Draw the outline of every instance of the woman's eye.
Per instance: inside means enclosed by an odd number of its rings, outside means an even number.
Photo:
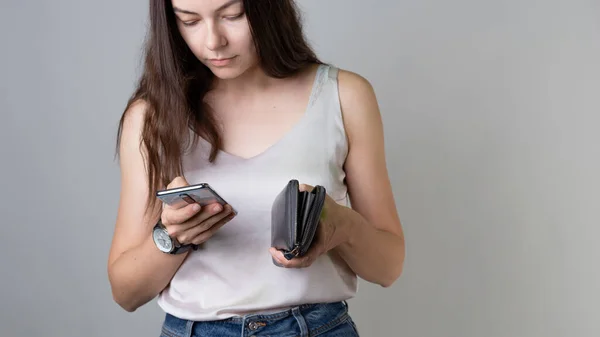
[[[223,17],[228,20],[235,20],[241,18],[244,14],[244,12],[241,13],[236,15],[231,15]]]
[[[185,26],[191,26],[195,25],[198,21],[199,20],[196,20],[192,21],[182,21],[182,24]]]

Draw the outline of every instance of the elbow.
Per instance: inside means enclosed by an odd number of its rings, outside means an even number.
[[[131,313],[136,311],[140,306],[135,300],[134,296],[114,285],[111,285],[112,289],[112,293],[113,301],[126,311]]]
[[[126,311],[131,313],[137,310],[141,305],[132,291],[128,290],[121,280],[118,279],[114,273],[114,269],[109,267],[109,272],[108,272],[113,301]]]
[[[401,276],[403,272],[404,266],[404,256],[405,258],[404,250],[402,250],[402,254],[399,254],[398,260],[393,263],[388,270],[388,274],[387,272],[385,276],[378,284],[383,287],[387,288],[391,287]]]
[[[112,295],[114,302],[127,312],[132,313],[136,311],[140,307],[144,304],[138,300],[132,295],[125,292],[116,290],[113,287]]]
[[[384,279],[377,283],[382,287],[385,288],[388,288],[392,286],[400,277],[402,273],[401,267],[399,271],[395,271],[389,275]]]
[[[121,296],[120,296],[113,294],[113,299],[121,308],[130,313],[132,313],[136,311],[139,307],[132,302],[127,300]]]

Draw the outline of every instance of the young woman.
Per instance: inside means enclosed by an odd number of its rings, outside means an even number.
[[[166,313],[162,336],[352,336],[358,334],[345,302],[356,294],[358,277],[388,288],[401,275],[405,253],[403,233],[391,189],[385,162],[382,122],[375,95],[369,82],[357,74],[320,62],[305,40],[294,0],[150,0],[150,33],[146,48],[144,73],[120,121],[117,145],[122,175],[120,201],[107,270],[115,302],[130,313],[158,296],[158,304]],[[299,181],[304,192],[319,184],[326,188],[327,195],[315,242],[306,255],[288,260],[271,246],[271,213],[274,199],[291,178]],[[230,204],[202,206],[195,204],[174,208],[155,198],[156,190],[207,182]],[[174,245],[200,247],[164,252],[152,233],[163,229]]]

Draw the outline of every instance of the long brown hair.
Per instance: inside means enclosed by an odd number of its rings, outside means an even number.
[[[183,149],[189,145],[195,145],[199,135],[212,144],[209,160],[214,161],[221,146],[221,137],[213,114],[209,106],[203,101],[215,78],[212,72],[196,58],[181,36],[177,26],[171,0],[150,0],[150,23],[149,34],[145,43],[144,68],[136,89],[127,104],[118,126],[117,143],[117,157],[119,153],[119,147],[123,124],[127,111],[138,99],[146,102],[146,110],[141,142],[146,148],[145,162],[149,181],[147,206],[154,206],[156,201],[155,194],[158,188],[165,186],[174,178],[182,174],[182,159]],[[309,65],[315,63],[322,63],[308,44],[302,31],[301,16],[294,0],[242,0],[261,66],[268,75],[278,78],[290,76]],[[190,140],[190,128],[194,135]]]

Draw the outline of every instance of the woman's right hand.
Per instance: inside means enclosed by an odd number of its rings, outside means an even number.
[[[176,239],[181,245],[191,244],[198,245],[203,243],[209,239],[218,229],[233,218],[234,214],[230,205],[225,205],[224,207],[217,203],[215,203],[202,207],[198,204],[188,204],[178,208],[164,204],[161,216],[161,220],[171,238]],[[189,186],[184,177],[176,177],[166,188],[172,188]]]

